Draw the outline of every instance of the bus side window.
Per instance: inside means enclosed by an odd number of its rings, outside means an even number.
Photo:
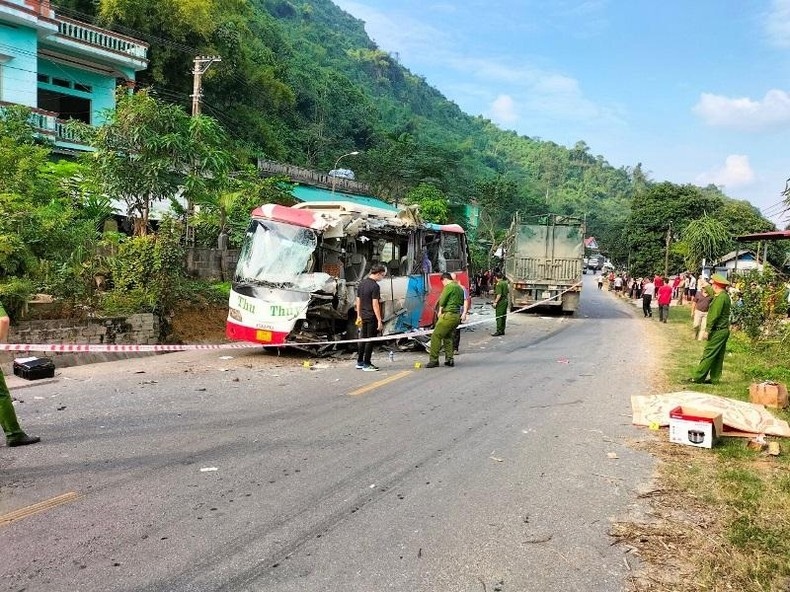
[[[447,272],[460,271],[466,269],[466,263],[462,255],[461,240],[460,234],[452,233],[442,233],[442,245],[441,252]]]
[[[439,270],[439,255],[440,241],[438,235],[429,234],[425,238],[427,257],[429,264],[429,270],[423,269],[424,274]]]

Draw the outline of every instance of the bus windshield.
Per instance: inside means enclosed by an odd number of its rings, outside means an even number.
[[[308,228],[267,220],[252,220],[247,232],[236,270],[235,281],[239,282],[280,286],[290,286],[300,283],[300,276],[310,270],[317,241],[316,233]]]

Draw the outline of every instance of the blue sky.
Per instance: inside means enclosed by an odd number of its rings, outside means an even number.
[[[790,0],[458,0],[332,0],[345,11],[366,23],[366,32],[381,49],[397,55],[401,64],[423,78],[470,115],[483,115],[505,129],[571,147],[582,139],[594,155],[601,155],[615,167],[641,164],[652,180],[720,186],[729,197],[748,200],[782,228],[790,219],[783,211],[781,193],[790,174]]]

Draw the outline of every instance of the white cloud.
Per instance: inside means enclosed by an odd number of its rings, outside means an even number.
[[[706,186],[704,185],[713,184],[717,186],[723,186],[727,189],[731,189],[751,185],[757,179],[749,161],[749,157],[745,155],[734,155],[728,155],[723,166],[708,171],[699,175],[694,181],[699,185]]]
[[[352,0],[333,0],[338,6],[364,21],[367,33],[384,51],[397,51],[400,63],[419,75],[421,68],[441,72],[428,82],[446,94],[452,91],[452,99],[463,109],[473,114],[489,111],[485,115],[498,123],[511,125],[518,121],[533,126],[536,121],[565,121],[587,125],[623,126],[623,121],[616,110],[599,105],[585,95],[578,80],[563,73],[539,68],[520,58],[516,64],[513,57],[469,55],[462,39],[456,39],[451,30],[439,30],[397,8],[382,10],[372,9]],[[581,16],[602,10],[608,0],[574,0],[564,4],[574,15]],[[446,10],[447,2],[433,4],[427,4],[426,9]]]
[[[516,111],[515,103],[511,97],[507,95],[499,95],[493,102],[487,115],[492,121],[506,127],[515,123],[520,119]]]
[[[763,25],[769,43],[777,47],[786,48],[790,47],[790,0],[772,0],[770,9],[763,15]]]
[[[431,56],[448,44],[448,37],[446,32],[430,26],[418,18],[414,18],[404,11],[391,10],[386,12],[368,7],[350,0],[333,0],[335,4],[345,11],[364,21],[367,34],[383,51],[396,52],[408,62],[415,57],[425,55]]]
[[[773,89],[768,91],[762,100],[753,100],[747,97],[739,98],[732,98],[706,93],[702,94],[698,103],[693,107],[693,111],[708,125],[747,131],[761,131],[790,125],[790,94],[781,90]]]

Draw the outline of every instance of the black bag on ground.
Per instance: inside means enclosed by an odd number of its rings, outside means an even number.
[[[54,377],[55,367],[53,361],[49,358],[40,358],[33,357],[29,358],[18,358],[13,361],[13,374],[27,380],[34,380]]]

